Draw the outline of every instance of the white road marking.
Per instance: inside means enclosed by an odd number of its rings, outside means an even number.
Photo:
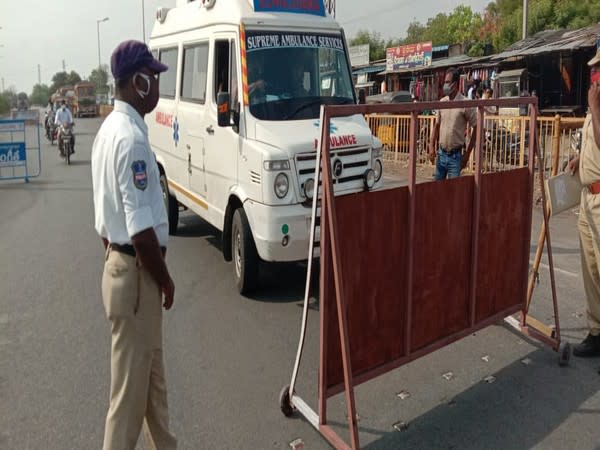
[[[554,271],[565,275],[570,277],[579,278],[580,274],[579,273],[571,272],[563,269],[557,268],[555,265],[554,270]],[[540,263],[540,267],[549,270],[549,266],[548,265],[544,263]],[[533,261],[530,261],[531,264],[533,264]]]

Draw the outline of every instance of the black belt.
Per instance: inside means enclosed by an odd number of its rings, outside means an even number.
[[[122,244],[110,243],[109,245],[110,249],[130,256],[135,257],[136,257],[136,251],[132,244]],[[161,250],[163,254],[164,255],[166,251],[166,247],[161,246]]]
[[[440,149],[444,152],[448,154],[453,154],[457,152],[461,152],[462,150],[462,145],[461,147],[457,147],[453,149],[449,150],[445,149],[444,147],[440,146]]]

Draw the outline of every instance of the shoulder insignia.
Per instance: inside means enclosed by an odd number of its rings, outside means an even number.
[[[132,163],[131,167],[133,174],[133,181],[136,188],[141,190],[145,190],[147,186],[148,182],[146,163],[144,160],[139,160]]]

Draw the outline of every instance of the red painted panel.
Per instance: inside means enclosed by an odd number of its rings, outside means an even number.
[[[339,231],[337,237],[340,247],[343,274],[346,293],[346,302],[353,374],[357,375],[399,358],[404,354],[404,330],[406,325],[405,314],[407,293],[406,286],[408,222],[408,187],[342,196],[335,199]],[[333,386],[343,381],[333,274],[330,249],[322,248],[321,275],[329,267],[331,275],[328,281],[325,296],[321,292],[321,298],[328,306],[328,331],[327,386]],[[323,246],[327,247],[327,240],[323,239]]]
[[[364,380],[393,366],[395,361],[412,359],[404,353],[405,327],[409,325],[405,316],[407,297],[409,203],[407,187],[376,192],[356,194],[335,198],[338,224],[337,237],[340,247],[353,376]],[[457,179],[419,184],[415,186],[416,210],[413,299],[411,327],[411,353],[426,347],[428,352],[448,341],[449,337],[469,330],[474,193],[474,177],[466,176]],[[531,199],[527,191],[529,174],[527,168],[499,173],[482,175],[481,179],[476,302],[476,323],[472,330],[479,329],[486,320],[523,303],[523,288],[528,269],[524,265],[523,238],[530,235],[531,223],[527,223]],[[326,384],[329,389],[343,382],[343,375],[333,271],[325,217],[322,222],[321,275],[321,307],[327,312],[326,323]]]
[[[471,231],[473,199],[473,177],[468,176],[449,180],[419,184],[416,187],[416,212],[413,301],[411,351],[416,350],[468,327],[469,321],[470,272],[471,268]]]
[[[528,272],[528,267],[523,267],[523,238],[531,235],[531,223],[527,223],[527,209],[532,207],[532,200],[528,194],[529,172],[527,168],[483,175],[481,181],[481,206],[479,222],[479,237],[478,248],[479,256],[477,280],[476,322],[482,321],[500,311],[524,302],[522,287]]]

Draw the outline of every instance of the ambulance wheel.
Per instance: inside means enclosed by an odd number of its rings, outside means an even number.
[[[161,173],[160,178],[160,184],[167,213],[168,218],[169,230],[169,235],[175,235],[177,230],[178,225],[179,213],[179,207],[176,198],[169,193],[168,183],[165,175]]]
[[[258,283],[259,267],[259,259],[246,214],[243,208],[238,208],[234,213],[232,224],[232,239],[231,244],[234,267],[234,276],[236,285],[240,294],[245,295],[249,293],[255,288]]]
[[[280,408],[285,417],[291,417],[294,413],[295,409],[291,402],[289,394],[289,390],[290,386],[288,385],[283,387],[280,393],[279,398],[279,402]]]
[[[558,352],[559,356],[559,366],[564,367],[569,365],[572,349],[571,344],[567,342],[564,342],[560,344]]]

